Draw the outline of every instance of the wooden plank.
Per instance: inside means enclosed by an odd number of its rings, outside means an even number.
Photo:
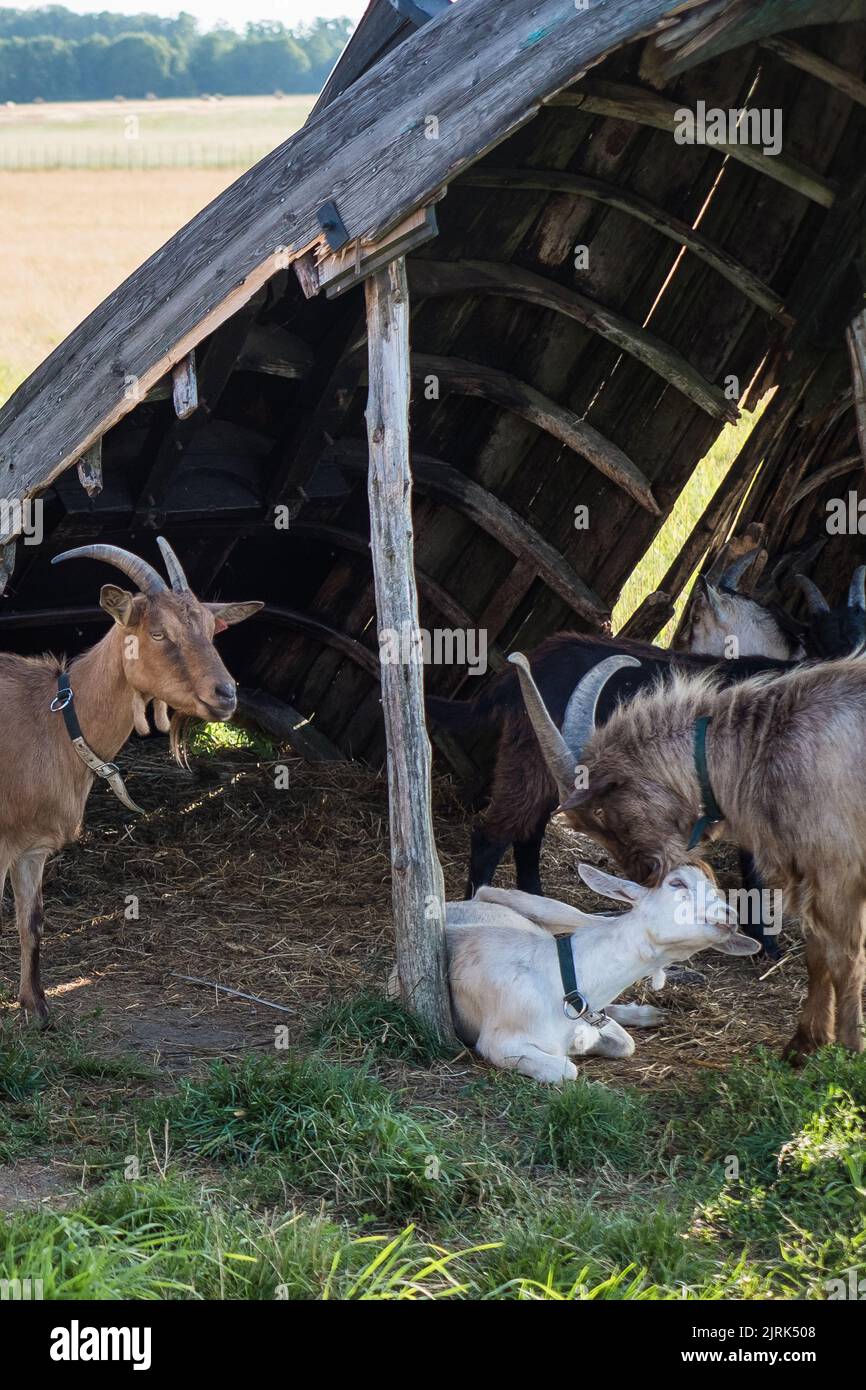
[[[414,295],[427,297],[457,293],[484,293],[511,297],[552,310],[579,323],[622,349],[681,391],[714,418],[733,422],[740,417],[736,406],[726,399],[722,390],[706,380],[682,355],[648,330],[576,291],[515,265],[500,265],[492,262],[464,260],[449,262],[419,260],[409,263],[410,286]]]
[[[764,40],[761,44],[762,48],[777,55],[790,64],[828,84],[859,105],[866,106],[866,83],[850,72],[809,49],[786,38],[778,36]]]
[[[669,595],[662,591],[655,591],[648,594],[639,606],[619,631],[618,636],[635,640],[652,641],[663,627],[670,621],[674,614],[674,604]]]
[[[610,620],[610,612],[603,602],[579,577],[556,550],[528,523],[494,495],[445,462],[413,453],[413,476],[416,490],[427,493],[438,501],[454,507],[521,560],[530,563],[536,572],[570,607],[597,627],[604,626]],[[340,440],[328,449],[328,454],[346,468],[359,474],[367,473],[367,449],[360,441]]]
[[[648,481],[636,464],[613,442],[605,438],[592,426],[527,383],[497,369],[463,359],[424,354],[412,354],[412,376],[438,379],[440,386],[461,394],[477,396],[519,415],[551,435],[590,463],[654,516],[660,512]]]
[[[5,544],[0,550],[0,597],[4,593],[14,570],[16,555],[16,542],[12,541]]]
[[[78,461],[77,469],[80,483],[89,498],[93,498],[102,492],[103,488],[102,457],[102,439],[100,438]]]
[[[187,420],[198,410],[199,400],[194,349],[172,368],[172,395],[175,414],[179,420]]]
[[[239,691],[237,713],[241,721],[250,720],[266,732],[290,744],[299,755],[308,761],[346,761],[345,756],[313,723],[288,704],[262,691],[252,691],[244,688]]]
[[[540,189],[594,200],[610,206],[651,226],[662,235],[691,251],[763,310],[784,322],[791,322],[781,298],[766,284],[726,251],[713,243],[699,231],[642,196],[616,184],[566,171],[483,167],[462,175],[461,183],[471,187]]]
[[[858,440],[864,464],[866,467],[866,310],[861,310],[852,321],[846,330],[846,344],[848,349],[852,380],[854,407]]]
[[[548,106],[576,108],[601,116],[636,122],[673,134],[678,127],[677,112],[682,109],[678,104],[654,92],[627,84],[585,78],[576,89],[554,95],[548,102]],[[780,183],[825,208],[831,208],[837,195],[833,184],[791,157],[782,154],[768,155],[753,145],[717,142],[706,143],[719,152]]]
[[[379,238],[417,207],[432,202],[440,188],[536,113],[540,102],[619,44],[655,31],[680,0],[615,0],[582,13],[558,0],[538,0],[528,12],[524,0],[468,0],[422,27],[286,142],[238,180],[147,261],[56,349],[0,411],[0,496],[23,499],[44,486],[127,413],[167,371],[246,302],[268,280],[322,240],[316,210],[338,190],[342,215],[351,236]],[[426,139],[425,115],[436,112],[441,138]]]
[[[446,952],[444,878],[436,850],[432,823],[431,752],[425,724],[419,613],[414,571],[409,450],[409,296],[404,260],[400,259],[366,281],[369,355],[369,388],[367,419],[370,454],[368,485],[371,542],[379,632],[413,633],[416,660],[381,662],[382,701],[388,754],[389,812],[397,975],[403,1002],[445,1040],[453,1039]]]

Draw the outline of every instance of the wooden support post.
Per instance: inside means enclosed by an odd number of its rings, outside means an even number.
[[[387,747],[392,877],[397,969],[402,1000],[444,1040],[453,1040],[447,976],[444,881],[434,842],[431,803],[431,752],[424,719],[423,670],[416,585],[414,572],[408,413],[410,396],[409,299],[405,260],[402,256],[365,280],[369,352],[369,393],[366,413],[369,445],[368,487],[371,545],[379,632],[411,633],[412,660],[407,663],[381,661],[381,685]]]

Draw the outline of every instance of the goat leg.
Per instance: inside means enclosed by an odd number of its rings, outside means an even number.
[[[531,838],[515,841],[513,847],[517,886],[520,890],[535,895],[544,895],[540,875],[540,864],[541,850],[546,823],[542,823],[540,829]]]
[[[740,849],[739,854],[740,869],[743,885],[746,890],[746,921],[741,914],[740,926],[743,933],[760,942],[765,956],[768,960],[775,961],[781,958],[782,952],[774,926],[772,914],[765,916],[765,900],[764,884],[751,853]]]
[[[49,1012],[40,978],[40,945],[43,929],[42,878],[48,851],[32,851],[23,855],[10,869],[15,901],[21,956],[21,974],[18,1000],[23,1011],[34,1018],[39,1027],[45,1027],[49,1019]]]
[[[796,1030],[782,1052],[782,1058],[795,1066],[801,1065],[806,1057],[834,1040],[835,1000],[835,990],[827,960],[824,941],[810,931],[806,936],[805,953],[808,970],[808,990],[806,1002]]]

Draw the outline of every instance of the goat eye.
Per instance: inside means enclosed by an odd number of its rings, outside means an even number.
[[[160,641],[164,640],[164,633],[160,631],[152,631],[150,635],[152,639],[156,641]]]
[[[676,879],[671,882],[671,887],[677,890],[685,890],[686,886],[685,882],[681,879]]]
[[[599,806],[594,809],[594,816],[600,823],[604,823],[604,807]]]

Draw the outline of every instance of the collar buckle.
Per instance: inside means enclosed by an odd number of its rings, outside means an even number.
[[[61,712],[67,708],[71,703],[74,697],[72,689],[68,687],[55,696],[52,700],[49,707],[51,712]]]

